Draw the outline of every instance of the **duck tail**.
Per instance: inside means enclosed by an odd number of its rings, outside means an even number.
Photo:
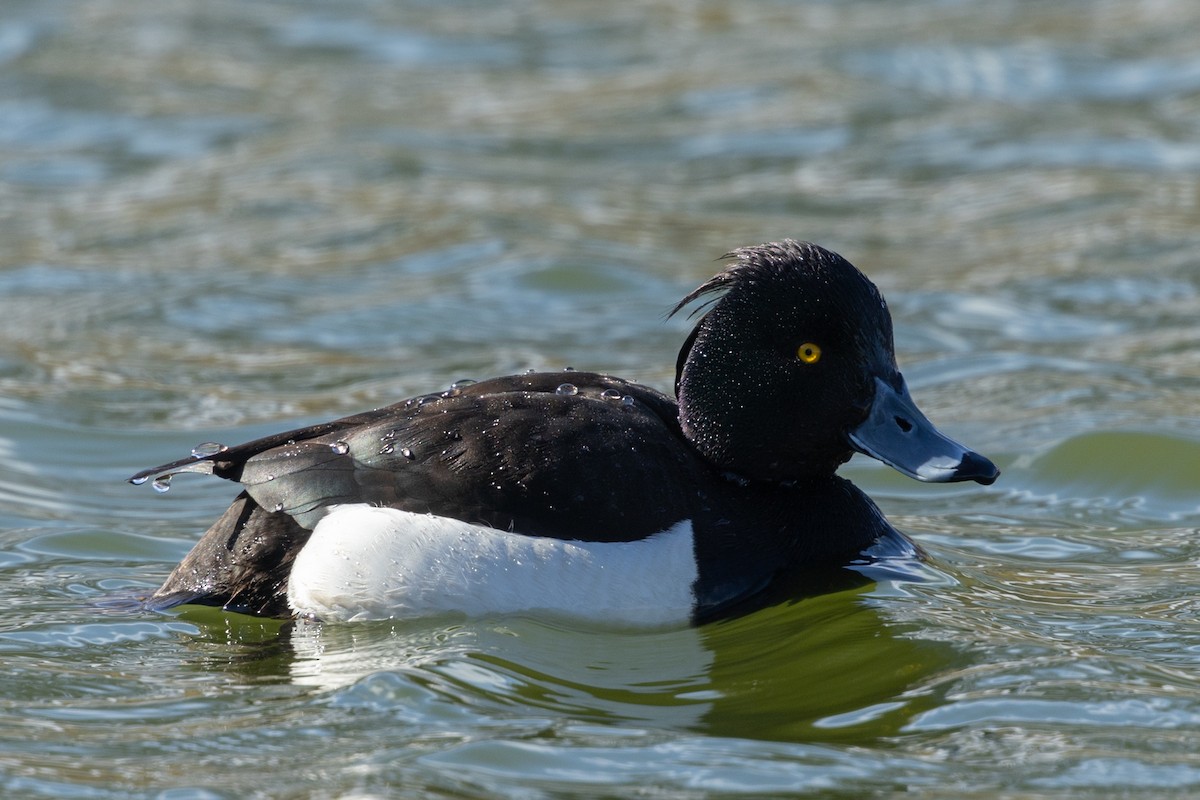
[[[268,617],[291,617],[291,612],[287,604],[287,585],[292,563],[311,533],[285,513],[267,511],[244,491],[234,501],[229,508],[207,531],[161,586],[146,602],[148,609],[163,610],[185,604],[216,606],[231,611]]]

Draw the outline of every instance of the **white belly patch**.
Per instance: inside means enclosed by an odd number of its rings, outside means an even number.
[[[329,621],[401,618],[455,612],[472,616],[526,612],[543,612],[622,624],[657,626],[688,622],[694,601],[693,585],[697,577],[691,526],[686,520],[640,541],[611,543],[583,542],[517,534],[436,516],[357,504],[334,507],[317,525],[293,564],[288,587],[288,603],[298,615]]]

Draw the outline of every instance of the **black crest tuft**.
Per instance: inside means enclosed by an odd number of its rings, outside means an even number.
[[[722,260],[735,259],[732,264],[703,283],[687,295],[673,307],[667,316],[671,317],[696,300],[711,295],[688,315],[690,319],[703,312],[720,299],[719,295],[738,284],[779,277],[781,273],[801,267],[807,267],[816,273],[823,270],[853,268],[839,255],[810,242],[785,239],[779,242],[773,242],[739,248],[722,256]]]

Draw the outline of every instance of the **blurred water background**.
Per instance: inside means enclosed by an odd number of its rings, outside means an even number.
[[[0,23],[0,703],[0,795],[17,798],[698,798],[787,796],[968,798],[1200,795],[1200,314],[1200,5],[1190,0],[895,0],[787,1],[377,0],[4,0]],[[932,555],[928,581],[888,581],[689,631],[591,630],[534,617],[292,628],[214,613],[159,616],[108,607],[106,598],[155,586],[235,493],[219,480],[181,480],[163,497],[123,482],[135,470],[184,455],[199,441],[233,442],[440,389],[457,379],[568,365],[618,373],[668,390],[686,321],[662,315],[733,247],[791,236],[840,251],[877,281],[893,306],[902,368],[925,411],[945,430],[998,460],[1005,473],[995,486],[923,486],[861,459],[843,469]]]

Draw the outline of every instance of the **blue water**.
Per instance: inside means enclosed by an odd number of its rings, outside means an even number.
[[[25,798],[918,797],[949,798],[1188,796],[1199,792],[1200,544],[1200,223],[1200,6],[1187,2],[982,2],[494,3],[9,1],[0,15],[0,595],[0,795]],[[182,475],[165,496],[124,483],[135,470],[186,455],[198,442],[236,442],[443,388],[458,379],[569,366],[615,372],[668,390],[687,321],[663,315],[734,247],[784,237],[813,239],[844,254],[880,284],[894,312],[901,365],[920,405],[941,428],[997,460],[1004,473],[993,487],[923,485],[858,458],[842,469],[931,555],[924,567],[878,575],[879,582],[697,629],[638,631],[527,617],[348,625],[288,625],[207,611],[155,616],[124,601],[156,586],[236,492],[221,481]]]

